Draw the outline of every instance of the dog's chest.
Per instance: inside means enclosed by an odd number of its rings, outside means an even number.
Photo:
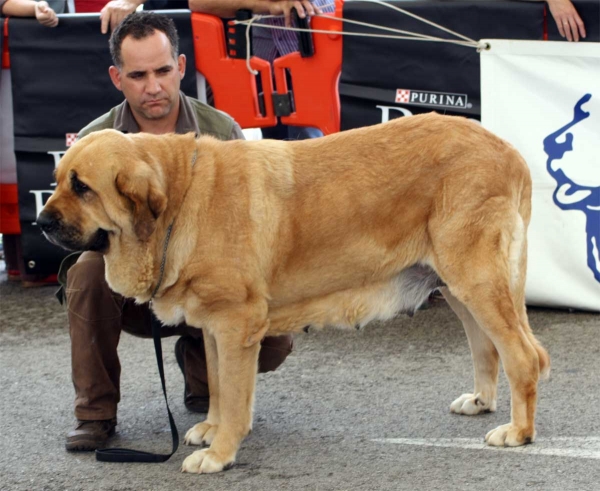
[[[154,301],[152,305],[153,310],[158,319],[166,326],[175,326],[182,324],[186,321],[185,311],[182,305],[167,304],[166,302]]]

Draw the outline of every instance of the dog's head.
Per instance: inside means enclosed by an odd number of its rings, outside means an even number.
[[[65,153],[56,170],[56,189],[37,218],[37,222],[46,237],[53,243],[69,250],[91,250],[107,253],[113,240],[131,239],[141,242],[147,241],[156,228],[156,220],[166,208],[167,200],[164,189],[161,167],[152,161],[146,140],[152,137],[139,135],[126,135],[114,130],[104,130],[88,135],[77,142]]]

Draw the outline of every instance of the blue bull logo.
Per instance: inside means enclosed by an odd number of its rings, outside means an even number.
[[[546,137],[543,142],[544,150],[548,157],[547,162],[547,171],[556,180],[557,186],[553,196],[554,203],[562,210],[580,210],[586,215],[587,253],[587,263],[597,281],[600,282],[600,186],[587,186],[576,183],[560,168],[552,163],[563,158],[566,152],[573,151],[573,134],[565,132],[590,116],[590,112],[584,111],[581,107],[591,99],[592,94],[585,94],[576,104],[574,108],[574,115],[572,121]],[[565,134],[563,143],[557,140]]]

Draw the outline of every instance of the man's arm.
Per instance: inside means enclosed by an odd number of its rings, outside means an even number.
[[[58,19],[53,9],[49,7],[48,3],[44,1],[37,2],[33,0],[7,0],[6,2],[0,5],[0,13],[5,16],[26,17],[35,17],[43,25],[50,27],[55,27],[58,23]]]
[[[120,22],[129,14],[135,11],[145,0],[111,0],[102,9],[100,13],[101,29],[102,34],[106,34],[110,25],[111,31],[115,29]]]
[[[198,12],[210,14],[226,18],[235,17],[235,12],[240,9],[247,9],[257,14],[283,15],[286,21],[286,25],[290,25],[291,13],[291,9],[295,7],[301,19],[308,15],[322,14],[322,12],[320,8],[313,5],[311,1],[307,0],[299,0],[295,1],[289,0],[189,0],[189,9],[194,12]]]
[[[309,0],[189,0],[189,10],[205,13],[227,18],[235,16],[235,12],[240,9],[248,9],[257,14],[284,15],[286,21],[286,25],[290,25],[291,9],[295,7],[300,17],[322,13],[321,9],[312,5]],[[124,17],[136,10],[146,0],[112,0],[105,5],[101,12],[101,33],[106,34],[110,30],[114,30]],[[15,0],[19,1],[34,1],[32,0]]]

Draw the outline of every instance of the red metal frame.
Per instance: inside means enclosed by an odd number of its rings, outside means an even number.
[[[18,196],[18,191],[17,184],[4,184],[0,183],[0,233],[5,234],[14,234],[19,235],[21,232],[19,219]],[[8,19],[4,19],[2,34],[3,38],[1,58],[1,69],[10,69],[10,62],[8,48]]]
[[[18,191],[17,184],[0,184],[0,233],[5,234],[12,234],[19,235],[21,232],[19,218],[18,195]]]
[[[331,34],[313,33],[314,56],[302,58],[298,51],[279,58],[274,61],[274,67],[277,92],[284,95],[288,90],[286,76],[286,69],[290,73],[296,111],[290,115],[281,117],[281,123],[296,126],[310,126],[319,128],[326,135],[340,131],[340,105],[338,83],[341,71],[343,38],[342,34],[336,34],[342,31],[342,21],[325,17],[313,17],[311,21],[311,29],[331,31]],[[343,0],[336,0],[335,17],[343,18]]]
[[[1,57],[1,68],[6,69],[10,68],[10,63],[8,47],[8,19],[4,19],[3,30],[2,34],[3,38],[2,50]]]

